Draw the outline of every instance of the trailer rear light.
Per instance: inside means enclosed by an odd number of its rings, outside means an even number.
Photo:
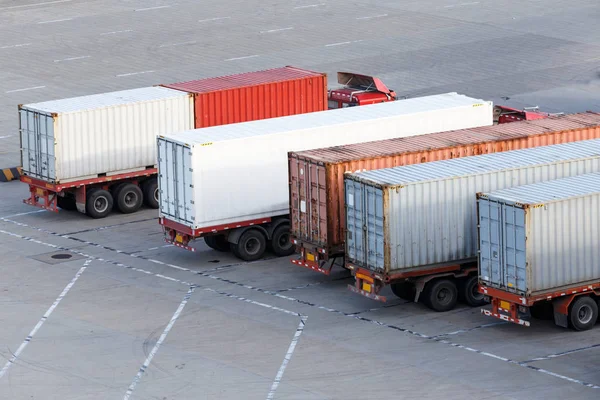
[[[527,307],[521,305],[519,306],[518,307],[519,312],[523,314],[527,314],[528,310]]]

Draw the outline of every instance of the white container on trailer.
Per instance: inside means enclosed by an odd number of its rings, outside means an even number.
[[[493,105],[489,102],[454,93],[436,95],[365,106],[340,109],[213,127],[166,135],[158,138],[160,216],[194,229],[219,226],[244,221],[284,215],[289,213],[288,152],[444,131],[472,127],[492,125]]]
[[[571,286],[600,281],[600,247],[598,243],[600,236],[600,173],[592,173],[572,177],[478,194],[479,238],[479,278],[488,286],[527,296],[547,291],[560,290]]]
[[[191,94],[163,87],[146,87],[133,89],[50,101],[19,106],[23,173],[29,176],[52,183],[64,183],[142,170],[156,167],[156,135],[192,129],[194,125],[193,98]]]
[[[351,174],[345,176],[347,230],[346,243],[346,260],[351,265],[380,273],[391,274],[439,266],[460,264],[476,260],[478,243],[477,238],[477,210],[476,193],[600,171],[600,139],[584,141],[418,164]]]

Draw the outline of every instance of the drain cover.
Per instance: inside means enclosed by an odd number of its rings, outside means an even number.
[[[207,262],[214,263],[218,263],[221,261],[219,260],[211,260]]]
[[[72,256],[71,254],[59,253],[60,254],[55,254],[51,256],[51,258],[56,259],[62,260],[72,258]]]

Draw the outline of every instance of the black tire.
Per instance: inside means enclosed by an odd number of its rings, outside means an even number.
[[[290,240],[290,226],[287,224],[282,224],[274,230],[269,246],[270,250],[276,255],[280,257],[288,256],[292,255],[295,251],[294,245]]]
[[[136,185],[131,183],[127,183],[118,189],[116,200],[118,209],[122,213],[127,214],[135,212],[141,207],[143,199],[143,194],[140,188]]]
[[[149,207],[153,209],[159,209],[159,195],[157,179],[155,178],[151,178],[144,182],[142,186],[143,192],[144,204]]]
[[[583,331],[591,329],[597,321],[598,315],[598,305],[595,300],[588,296],[580,296],[570,305],[569,316],[569,321],[573,329],[579,331]]]
[[[263,257],[266,249],[266,238],[261,232],[255,229],[250,229],[241,235],[237,244],[230,243],[230,248],[235,256],[245,261],[255,261]]]
[[[463,279],[460,283],[459,288],[459,300],[464,303],[472,307],[477,307],[485,305],[484,295],[477,291],[478,285],[478,275],[473,275]]]
[[[224,235],[213,235],[215,236],[210,236],[204,237],[205,242],[207,246],[217,251],[224,252],[226,252],[230,250],[230,245]]]
[[[119,193],[122,188],[128,184],[128,182],[120,182],[122,183],[118,183],[111,187],[111,192],[113,199],[118,199]],[[114,200],[113,209],[118,212],[118,202]]]
[[[66,197],[57,196],[57,206],[62,209],[68,211],[72,211],[77,210],[76,201],[75,197],[65,196]]]
[[[414,301],[416,293],[416,289],[414,284],[410,282],[405,281],[399,282],[391,284],[391,289],[394,295],[404,300],[410,301]]]
[[[110,192],[106,190],[98,188],[88,190],[86,198],[86,214],[91,217],[97,219],[103,218],[109,215],[113,206],[113,198]]]
[[[445,312],[451,310],[455,307],[458,300],[458,290],[454,280],[444,279],[437,279],[439,280],[430,281],[426,286],[424,296],[424,303],[433,310],[439,312]]]

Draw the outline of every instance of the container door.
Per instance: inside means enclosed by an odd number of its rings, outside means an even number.
[[[383,193],[381,189],[365,185],[352,180],[345,180],[346,191],[347,255],[350,261],[361,267],[381,272],[384,268],[384,247],[383,200]]]
[[[160,209],[161,215],[169,219],[183,224],[192,227],[195,219],[194,212],[193,201],[192,166],[191,149],[186,146],[159,138],[157,151],[158,161],[158,178],[160,193]]]
[[[47,181],[54,182],[56,178],[56,172],[54,126],[54,118],[50,115],[23,108],[19,110],[20,118],[20,131],[22,151],[22,163],[24,171],[30,176]]]
[[[504,287],[522,292],[526,292],[526,251],[525,210],[519,207],[504,204],[502,205],[503,233],[502,237],[503,247],[502,251],[503,267],[503,277]]]
[[[364,248],[363,231],[364,220],[363,211],[363,202],[360,183],[353,180],[345,179],[345,193],[346,215],[346,256],[348,261],[362,267],[365,266],[366,257]]]
[[[479,215],[479,245],[480,249],[479,258],[479,275],[481,279],[493,286],[504,286],[502,262],[502,246],[501,242],[502,238],[501,207],[499,203],[485,199],[478,199]]]
[[[364,214],[366,217],[365,226],[366,236],[364,239],[368,257],[368,269],[376,271],[384,271],[384,240],[383,193],[382,189],[364,185],[365,210]]]

